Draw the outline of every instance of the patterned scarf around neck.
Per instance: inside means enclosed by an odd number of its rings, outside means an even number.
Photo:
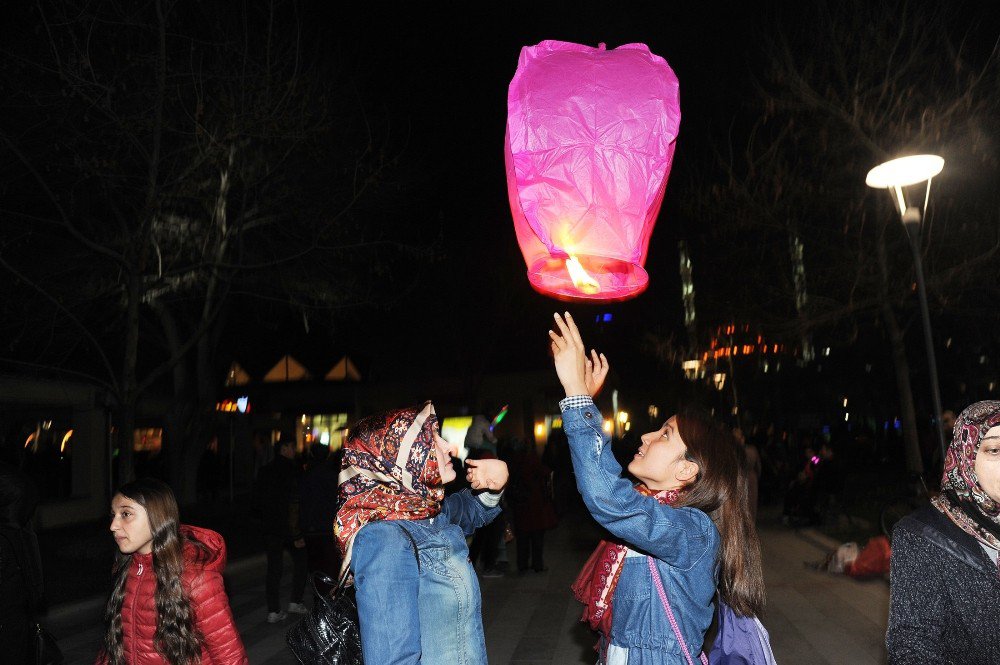
[[[962,412],[956,421],[951,442],[946,455],[940,495],[931,500],[935,507],[950,518],[955,524],[984,544],[994,549],[1000,549],[1000,505],[985,492],[979,483],[974,470],[976,456],[985,435],[991,428],[1000,424],[1000,401],[982,401],[971,405]]]
[[[338,490],[338,510],[334,527],[335,536],[344,559],[342,572],[348,568],[354,538],[363,526],[377,520],[417,520],[436,516],[439,512],[444,493],[434,447],[437,420],[432,403],[427,401],[422,407],[397,410],[364,418],[355,425],[345,445]]]
[[[572,586],[573,593],[577,600],[585,605],[580,621],[586,621],[592,629],[599,632],[606,637],[610,635],[612,622],[612,601],[622,570],[628,547],[622,542],[602,540],[586,563]],[[654,498],[663,505],[675,505],[682,494],[678,489],[655,492],[640,483],[634,487],[640,493]]]

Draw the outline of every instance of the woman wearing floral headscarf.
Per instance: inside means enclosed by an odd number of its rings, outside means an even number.
[[[952,441],[946,455],[941,493],[929,506],[900,521],[893,530],[890,613],[886,642],[890,665],[937,663],[1000,663],[1000,572],[997,553],[1000,548],[1000,401],[982,401],[965,408],[955,424]]]
[[[355,425],[345,446],[341,471],[335,532],[344,560],[344,568],[353,572],[364,661],[376,665],[465,663],[471,665],[487,664],[482,622],[480,589],[468,557],[467,536],[499,515],[499,499],[508,476],[506,464],[499,460],[468,461],[467,478],[472,487],[444,498],[444,485],[457,477],[450,459],[458,450],[441,437],[433,407],[429,401],[421,407],[395,411],[365,418]]]

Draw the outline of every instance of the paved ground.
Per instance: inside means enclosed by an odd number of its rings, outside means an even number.
[[[826,664],[875,665],[884,662],[883,642],[888,602],[888,585],[882,580],[861,582],[808,569],[803,563],[820,560],[833,544],[811,531],[794,532],[778,525],[760,525],[768,596],[768,611],[765,620],[779,664],[821,665]],[[570,595],[569,585],[596,542],[596,531],[586,516],[569,517],[546,540],[548,572],[482,580],[484,621],[490,663],[514,665],[583,665],[593,663],[592,636],[578,620],[581,608]],[[295,664],[284,643],[284,633],[290,624],[267,625],[263,605],[264,558],[256,555],[231,564],[227,576],[231,603],[252,664]],[[46,624],[59,640],[69,664],[92,663],[101,638],[101,599],[54,607]],[[288,574],[283,596],[287,598]]]

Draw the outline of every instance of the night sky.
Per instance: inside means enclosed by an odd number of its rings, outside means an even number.
[[[611,48],[630,42],[643,42],[669,62],[681,82],[682,124],[673,169],[645,268],[651,276],[650,289],[633,301],[607,306],[572,305],[578,319],[590,323],[598,313],[611,312],[615,319],[595,341],[612,353],[618,344],[631,349],[642,330],[683,331],[676,240],[698,230],[699,220],[684,220],[678,206],[688,183],[713,165],[714,157],[749,88],[754,60],[744,39],[754,18],[743,9],[721,11],[679,3],[524,2],[516,3],[418,3],[332,8],[322,22],[329,30],[330,54],[348,67],[365,103],[387,110],[395,132],[407,133],[402,169],[408,175],[407,222],[425,228],[428,239],[440,235],[440,256],[420,276],[417,294],[380,310],[367,308],[343,317],[332,334],[337,352],[348,351],[378,375],[408,372],[492,371],[546,366],[545,334],[553,310],[566,307],[533,291],[526,280],[524,264],[516,244],[506,193],[503,154],[507,89],[521,48],[549,38]],[[305,334],[296,323],[284,333],[289,351],[310,354],[306,347],[326,344],[327,331]]]
[[[787,292],[767,285],[790,282],[789,266],[767,265],[744,276],[748,263],[785,253],[754,251],[777,246],[758,238],[714,233],[738,227],[719,215],[747,213],[725,198],[703,205],[712,185],[726,180],[719,163],[733,150],[743,148],[768,99],[758,89],[768,84],[766,43],[788,37],[792,58],[806,66],[825,61],[809,38],[830,10],[868,5],[827,2],[700,3],[576,1],[483,3],[338,3],[304,0],[275,3],[279,31],[285,38],[299,34],[305,79],[321,73],[329,97],[315,116],[333,109],[335,129],[316,140],[306,161],[321,159],[329,145],[361,133],[360,108],[395,162],[384,185],[361,203],[349,223],[365,228],[367,239],[420,246],[419,260],[376,257],[359,269],[357,256],[332,268],[357,271],[361,305],[331,312],[284,306],[285,292],[240,294],[226,322],[219,372],[236,360],[258,377],[286,353],[295,355],[314,373],[322,373],[347,353],[372,382],[409,376],[470,374],[549,367],[546,333],[554,310],[570,309],[582,325],[586,341],[606,351],[619,368],[664,371],[642,345],[649,332],[687,346],[678,269],[678,240],[689,242],[693,261],[700,344],[711,328],[754,313],[754,299],[791,307]],[[647,291],[631,301],[609,305],[567,305],[537,294],[529,286],[508,207],[503,156],[507,92],[522,47],[551,39],[612,48],[641,41],[670,64],[679,78],[682,118],[672,170],[645,267],[651,278]],[[317,211],[318,202],[342,200],[319,189],[344,190],[353,145],[313,170],[291,161],[282,177],[307,181],[299,191],[315,196],[286,213],[289,220],[315,220],[340,211]],[[169,4],[179,33],[211,25],[201,49],[222,59],[221,41],[240,43],[239,6],[180,2]],[[984,21],[986,3],[960,0],[933,18],[982,59],[995,44],[997,23]],[[10,47],[40,60],[48,57],[35,4],[12,9]],[[148,315],[140,368],[164,360],[155,318]],[[22,131],[34,134],[35,101],[14,95]],[[39,155],[61,142],[57,124],[50,135],[40,131]],[[266,22],[270,5],[246,2],[254,21]],[[64,362],[95,373],[84,350]],[[364,286],[385,271],[376,298],[365,298]],[[8,77],[14,86],[28,77],[8,58]],[[25,209],[44,208],[36,191],[26,190]],[[26,343],[11,353],[46,352],[44,345]],[[329,274],[329,290],[343,289],[344,274]],[[321,283],[327,274],[316,268],[302,282]],[[866,196],[861,173],[848,196]],[[110,325],[105,333],[117,350],[119,330]],[[977,39],[963,39],[975,21],[981,22]],[[887,3],[888,28],[900,3]],[[613,315],[609,324],[594,325],[595,316]],[[788,238],[780,233],[769,238],[783,248]],[[107,49],[136,49],[126,40]],[[908,4],[916,12],[930,1]],[[34,337],[19,330],[20,338],[34,343]],[[808,165],[798,176],[810,181]],[[42,93],[57,95],[59,84]]]

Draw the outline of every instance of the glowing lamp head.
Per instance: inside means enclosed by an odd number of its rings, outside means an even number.
[[[924,182],[938,175],[943,169],[944,159],[935,155],[914,155],[891,160],[872,168],[868,173],[866,179],[866,185],[873,188],[882,189],[897,187],[904,187]]]
[[[927,183],[923,195],[923,205],[925,209],[929,198],[931,180],[943,170],[944,159],[938,156],[925,154],[908,156],[888,161],[871,169],[866,176],[866,185],[876,189],[888,189],[901,216],[904,224],[919,223],[923,210],[916,208],[904,189],[916,184]]]
[[[531,286],[541,293],[561,300],[610,301],[629,299],[647,289],[648,275],[643,268],[652,231],[659,212],[672,162],[680,120],[678,81],[668,64],[642,44],[628,44],[612,50],[556,41],[546,41],[522,49],[516,72],[509,88],[505,156],[509,199],[516,232]]]

